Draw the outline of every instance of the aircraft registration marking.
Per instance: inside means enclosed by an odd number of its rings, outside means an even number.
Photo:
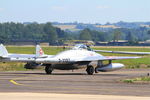
[[[63,62],[69,62],[71,60],[69,58],[65,58],[61,59],[59,57],[59,61],[60,63]]]

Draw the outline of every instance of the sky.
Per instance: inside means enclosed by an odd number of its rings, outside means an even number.
[[[113,23],[121,21],[130,22],[145,22],[150,21],[150,0],[0,0],[0,22],[12,22],[10,21],[17,22],[37,22],[41,23],[50,22],[63,22],[61,23],[68,22],[76,22],[74,21],[85,23],[99,23],[103,24],[108,22]]]

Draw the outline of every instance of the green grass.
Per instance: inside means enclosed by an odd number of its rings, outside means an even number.
[[[150,77],[148,76],[144,76],[146,77],[142,77],[131,79],[127,79],[123,80],[123,82],[128,83],[141,82],[150,82]]]
[[[27,70],[23,67],[24,65],[24,63],[19,63],[9,62],[7,63],[0,63],[0,71],[22,71]]]
[[[150,68],[150,55],[146,56],[140,56],[145,58],[136,59],[132,59],[120,60],[116,60],[112,62],[116,63],[121,63],[125,64],[126,67],[124,68]],[[107,48],[103,47],[97,47],[92,49],[96,49],[104,50],[123,51],[128,51],[145,52],[150,52],[150,48],[148,48],[144,47],[144,48],[131,47],[125,48],[127,47],[115,47],[111,48],[105,47]],[[0,63],[0,71],[5,71],[14,70],[12,71],[19,70],[27,70],[23,68],[24,64],[25,63],[19,63],[12,62],[8,63]],[[7,47],[7,48],[10,54],[11,53],[15,53],[30,54],[35,54],[35,47],[18,47],[20,46],[16,47],[17,46],[13,47]],[[43,47],[43,49],[46,55],[47,54],[54,55],[64,50],[63,49],[62,47]],[[133,55],[119,54],[105,53],[101,53],[102,55],[107,56],[136,56],[138,55]]]
[[[131,83],[135,82],[131,79],[126,79],[124,80],[123,81],[123,82],[127,83]]]

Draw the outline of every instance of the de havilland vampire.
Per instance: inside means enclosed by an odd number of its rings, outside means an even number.
[[[102,71],[104,72],[116,70],[121,68],[125,66],[124,65],[120,63],[112,63],[112,60],[129,59],[133,59],[138,58],[140,57],[114,57],[102,56],[101,54],[97,53],[88,46],[87,46],[83,44],[79,44],[75,45],[72,49],[61,52],[55,55],[45,55],[42,49],[38,44],[36,47],[36,54],[14,54],[8,53],[7,49],[1,43],[0,48],[0,62],[22,62],[26,63],[25,66],[25,68],[29,69],[33,69],[38,67],[39,66],[44,66],[46,74],[51,74],[54,69],[65,70],[71,70],[83,68],[87,68],[86,69],[87,74],[92,75],[94,72],[97,73],[100,71]],[[107,65],[106,62],[104,65],[103,61],[108,61]],[[93,64],[94,61],[96,64],[96,66],[94,65]]]

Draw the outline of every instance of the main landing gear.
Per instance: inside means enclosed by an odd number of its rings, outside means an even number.
[[[53,68],[51,65],[46,65],[45,70],[46,74],[52,74]]]
[[[88,75],[93,75],[93,74],[95,70],[93,66],[92,65],[88,65],[86,70]]]

